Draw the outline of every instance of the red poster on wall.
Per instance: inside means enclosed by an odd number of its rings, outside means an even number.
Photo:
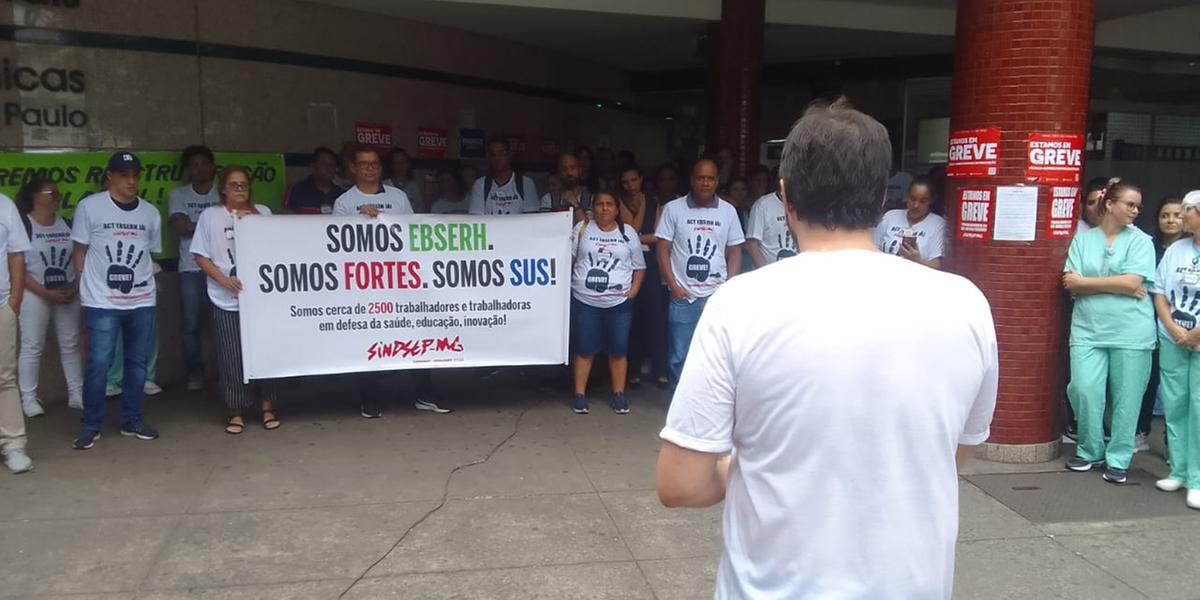
[[[360,122],[355,122],[355,139],[358,143],[386,150],[392,145],[392,125],[384,123]]]
[[[1080,188],[1076,186],[1054,186],[1050,188],[1051,198],[1050,217],[1048,221],[1048,235],[1052,238],[1068,238],[1073,236],[1077,222],[1076,209],[1079,204],[1079,196]]]
[[[957,230],[957,240],[981,242],[989,241],[991,228],[994,188],[959,188],[960,208]]]
[[[443,158],[447,156],[449,144],[448,139],[448,132],[447,128],[420,127],[417,130],[417,142],[418,156],[422,157]]]
[[[1001,129],[997,127],[956,131],[951,133],[948,146],[947,177],[975,177],[994,176],[998,173],[999,157],[999,146],[1001,139]]]
[[[1053,183],[1079,184],[1081,175],[1084,140],[1083,134],[1062,134],[1030,133],[1027,140],[1026,165],[1026,181],[1030,183]]]

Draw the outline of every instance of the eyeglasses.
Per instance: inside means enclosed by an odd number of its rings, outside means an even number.
[[[225,185],[229,188],[235,191],[244,191],[249,190],[250,186],[249,182],[229,182]]]
[[[35,192],[40,195],[50,195],[55,198],[59,198],[62,196],[58,190],[42,190],[42,191]]]
[[[364,169],[372,169],[377,170],[381,168],[381,163],[377,161],[359,161],[354,164],[358,167]]]

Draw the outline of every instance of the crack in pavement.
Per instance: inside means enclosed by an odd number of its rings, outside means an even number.
[[[502,448],[519,433],[523,419],[529,411],[541,404],[541,399],[527,406],[517,415],[512,432],[494,446],[486,455],[473,461],[457,465],[448,473],[443,488],[443,492],[437,505],[427,512],[405,530],[392,546],[352,581],[348,587],[339,594],[338,599],[342,599],[377,566],[392,554],[405,540],[416,529],[444,507],[448,501],[449,489],[455,474],[465,469],[486,463]]]

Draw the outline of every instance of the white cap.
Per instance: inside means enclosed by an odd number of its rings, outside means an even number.
[[[1200,207],[1200,190],[1194,190],[1187,193],[1183,198],[1182,203],[1185,207],[1189,207],[1195,209]]]

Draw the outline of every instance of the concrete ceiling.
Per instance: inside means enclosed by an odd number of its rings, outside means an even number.
[[[484,3],[461,0],[308,0],[315,2],[439,25],[519,42],[633,71],[653,71],[703,66],[697,45],[708,22],[719,18],[720,0],[494,0]],[[767,0],[768,25],[765,34],[764,53],[766,62],[790,62],[837,58],[901,56],[952,53],[954,0]],[[1193,4],[1184,0],[1097,0],[1097,23]]]

